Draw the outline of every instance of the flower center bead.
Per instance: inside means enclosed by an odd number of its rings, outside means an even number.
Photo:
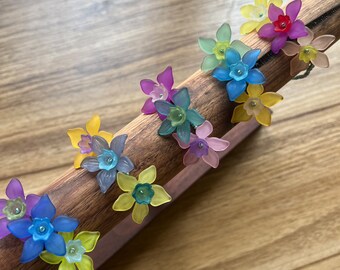
[[[80,262],[82,259],[83,255],[86,251],[86,249],[82,246],[82,242],[79,240],[69,240],[67,244],[66,242],[66,253],[65,257],[66,259],[69,263],[73,263]]]
[[[151,201],[154,195],[154,192],[152,188],[151,184],[145,183],[143,184],[137,184],[132,194],[133,197],[138,204],[150,204]]]
[[[26,205],[22,200],[20,197],[13,200],[7,200],[6,205],[3,209],[3,212],[6,216],[8,220],[16,220],[21,218],[25,215],[26,211]]]
[[[80,148],[80,152],[83,154],[88,154],[92,152],[92,148],[91,144],[92,140],[91,136],[87,135],[81,135],[81,139],[78,144],[79,148]]]
[[[243,62],[239,61],[239,62],[234,64],[230,66],[230,77],[231,77],[237,81],[240,81],[244,79],[248,76],[248,69],[249,69],[248,65],[244,64]]]
[[[41,240],[46,241],[54,231],[54,227],[53,226],[48,218],[34,218],[33,220],[33,224],[28,228],[29,234],[30,232],[32,236],[34,241],[38,241]]]
[[[258,115],[263,108],[264,106],[259,98],[249,98],[244,104],[243,106],[246,111],[248,115],[252,115],[254,116]]]
[[[303,46],[300,48],[299,57],[300,60],[306,62],[304,63],[309,63],[310,61],[315,59],[317,56],[318,51],[312,46],[310,45],[306,46]]]
[[[99,168],[108,171],[116,167],[119,159],[116,153],[112,150],[104,149],[102,153],[98,156]]]
[[[198,139],[190,143],[190,152],[194,154],[196,157],[201,158],[203,156],[208,155],[209,146],[208,145],[206,141],[202,139]]]
[[[225,51],[230,47],[230,43],[225,41],[223,42],[218,41],[215,46],[213,50],[213,52],[218,60],[224,60],[225,58]]]
[[[158,100],[167,100],[168,96],[168,91],[162,84],[158,85],[156,84],[153,88],[153,89],[150,93],[150,97],[152,98],[152,102],[154,102]]]
[[[273,22],[275,29],[274,27],[274,31],[278,32],[282,32],[286,33],[287,32],[290,30],[292,24],[289,16],[285,15],[279,15],[277,21]]]
[[[170,110],[169,114],[167,118],[171,121],[171,125],[175,127],[180,125],[184,123],[186,120],[186,113],[184,109],[178,106],[174,107],[171,107]]]

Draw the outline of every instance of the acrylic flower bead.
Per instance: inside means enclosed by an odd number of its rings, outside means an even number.
[[[9,199],[0,199],[0,240],[11,233],[7,228],[8,223],[11,221],[20,219],[25,218],[30,218],[32,208],[36,205],[40,198],[38,195],[30,194],[25,197],[23,188],[21,183],[17,178],[12,178],[6,189],[6,194]]]
[[[171,102],[172,100],[172,96],[177,92],[173,88],[174,80],[173,78],[172,67],[168,66],[162,73],[158,74],[157,78],[157,82],[147,79],[142,80],[140,83],[141,88],[144,93],[149,96],[141,110],[145,114],[152,114],[156,112],[156,108],[155,107],[154,102],[158,100],[165,100]]]
[[[273,4],[278,7],[281,7],[282,4],[282,0],[255,0],[253,5],[248,4],[241,7],[241,12],[242,16],[249,20],[241,26],[240,32],[244,35],[249,33],[255,30],[258,31],[265,24],[270,23],[270,21],[268,17],[268,8],[270,4]]]
[[[114,211],[126,211],[130,209],[134,206],[132,213],[132,220],[138,224],[141,224],[149,212],[149,204],[155,207],[159,206],[163,204],[171,201],[171,196],[159,185],[153,184],[156,179],[156,167],[153,165],[139,173],[138,180],[135,177],[120,173],[118,173],[118,177],[117,182],[121,190],[126,192],[118,197],[118,198],[114,203],[112,207]]]
[[[63,257],[52,254],[44,250],[39,257],[47,263],[52,264],[60,264],[59,267],[60,270],[67,269],[90,270],[94,270],[92,258],[83,253],[88,253],[94,250],[101,233],[97,232],[83,231],[74,237],[74,233],[60,233],[64,240],[66,244],[66,253]]]
[[[318,67],[325,68],[329,67],[329,61],[327,55],[321,51],[326,50],[335,39],[335,36],[331,35],[323,35],[318,37],[314,39],[314,35],[312,31],[307,27],[308,34],[306,37],[298,38],[297,40],[298,44],[290,41],[287,42],[285,47],[281,50],[288,56],[294,56],[290,63],[290,72],[291,76],[294,76],[300,72],[308,68],[310,62],[314,65]]]
[[[109,144],[113,138],[113,134],[103,131],[99,131],[101,122],[99,115],[94,115],[86,124],[86,131],[82,128],[69,129],[67,132],[68,135],[74,148],[79,149],[79,153],[75,156],[74,165],[75,169],[80,168],[81,162],[87,157],[94,156],[94,152],[93,152],[91,144],[93,136],[100,136],[104,138]]]
[[[213,39],[207,38],[199,38],[198,43],[200,48],[204,53],[208,54],[203,60],[201,65],[201,69],[206,72],[212,70],[222,63],[225,59],[225,51],[230,48],[234,48],[236,50],[242,55],[251,49],[242,42],[238,40],[231,41],[231,29],[229,24],[225,23],[217,30],[216,34],[217,42]]]
[[[157,133],[161,136],[165,136],[170,134],[176,131],[177,134],[180,140],[185,143],[188,143],[190,138],[191,124],[195,127],[199,126],[205,121],[204,117],[200,115],[197,111],[193,109],[189,109],[190,103],[190,97],[187,88],[182,88],[173,96],[173,100],[174,104],[170,103],[166,101],[156,101],[155,104],[157,111],[162,115],[166,116],[166,119],[162,123]]]
[[[231,121],[233,123],[250,120],[253,116],[261,124],[268,127],[271,123],[271,113],[268,108],[274,105],[283,100],[283,98],[280,94],[273,92],[267,92],[263,93],[264,89],[262,85],[249,85],[247,89],[248,94],[244,92],[235,102],[244,104],[236,106],[233,113]]]
[[[24,263],[31,261],[38,257],[44,248],[49,252],[58,256],[64,256],[66,253],[66,246],[63,238],[57,232],[72,232],[78,227],[78,220],[65,216],[59,216],[55,218],[56,210],[54,206],[47,195],[44,195],[34,207],[31,212],[32,220],[27,218],[11,221],[8,225],[9,231],[16,237],[20,239],[26,239],[24,245],[22,254],[20,261]]]
[[[219,164],[219,155],[215,152],[224,151],[230,144],[228,141],[214,137],[207,137],[212,133],[213,129],[212,125],[209,121],[205,121],[203,124],[196,129],[196,134],[191,134],[189,143],[185,144],[181,142],[176,134],[173,134],[173,136],[177,141],[179,145],[182,149],[189,149],[186,153],[183,158],[183,162],[185,166],[187,166],[196,163],[201,157],[204,162],[214,168],[217,168]]]
[[[99,171],[96,177],[99,186],[101,190],[101,192],[105,193],[111,185],[115,182],[116,178],[117,171],[125,173],[128,173],[134,169],[134,165],[131,160],[127,157],[122,155],[127,137],[125,134],[117,136],[111,141],[110,146],[104,138],[97,136],[92,137],[92,148],[97,157],[86,157],[81,164],[81,167],[86,169],[90,172],[95,172]]]
[[[271,50],[276,54],[284,47],[288,39],[294,39],[308,35],[306,28],[304,24],[301,20],[296,20],[297,16],[300,11],[302,5],[301,0],[295,0],[287,5],[286,10],[286,14],[285,16],[283,10],[273,4],[270,4],[268,14],[268,16],[271,22],[262,26],[258,33],[261,38],[272,39]]]
[[[226,61],[225,65],[217,68],[213,72],[213,77],[222,82],[229,81],[226,86],[228,94],[230,100],[233,101],[245,91],[247,83],[252,84],[263,84],[265,81],[265,77],[259,69],[254,68],[255,65],[261,50],[258,49],[249,51],[241,58],[240,54],[234,49],[230,49],[226,51]]]

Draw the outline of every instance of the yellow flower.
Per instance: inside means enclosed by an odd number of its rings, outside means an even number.
[[[138,224],[141,224],[149,212],[149,204],[155,207],[171,201],[171,196],[166,192],[162,186],[158,185],[152,184],[156,179],[156,167],[152,165],[140,173],[137,180],[135,177],[127,175],[122,173],[118,173],[117,180],[118,185],[120,189],[126,192],[119,196],[117,200],[114,203],[112,207],[114,211],[125,211],[130,210],[134,204],[132,215],[132,220]]]
[[[40,254],[40,258],[47,263],[52,264],[60,264],[58,270],[75,270],[76,268],[80,270],[92,270],[94,269],[92,260],[89,256],[84,254],[86,252],[92,252],[94,249],[100,236],[100,232],[94,232],[84,231],[80,233],[73,239],[75,233],[60,233],[63,237],[65,241],[66,247],[66,253],[64,257],[57,256],[46,251],[44,251]]]
[[[268,108],[274,105],[283,100],[283,98],[280,94],[273,92],[267,92],[263,93],[264,90],[263,85],[248,85],[247,92],[242,94],[234,101],[242,104],[235,107],[232,117],[231,122],[234,123],[245,121],[247,121],[254,116],[259,123],[265,126],[269,126],[271,123],[271,113]]]
[[[249,20],[249,21],[245,23],[242,25],[240,30],[241,34],[247,34],[251,32],[256,29],[256,31],[260,31],[259,30],[264,24],[269,23],[270,23],[270,21],[268,17],[268,9],[271,3],[278,7],[281,7],[283,1],[281,0],[255,0],[253,5],[245,5],[241,7],[241,12],[242,16]]]
[[[86,131],[82,128],[68,129],[67,133],[70,138],[73,147],[81,151],[75,156],[74,165],[75,169],[79,168],[83,160],[87,157],[96,155],[92,151],[91,147],[89,144],[92,136],[98,136],[103,137],[109,144],[113,138],[113,134],[103,131],[99,131],[101,122],[99,115],[94,115],[86,124]],[[80,146],[81,143],[81,148]]]

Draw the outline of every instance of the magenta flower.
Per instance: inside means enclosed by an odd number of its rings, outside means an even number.
[[[25,197],[23,188],[21,182],[17,179],[13,178],[8,185],[6,189],[6,194],[9,199],[0,199],[0,240],[11,233],[10,232],[7,227],[8,223],[12,221],[31,217],[31,212],[32,208],[36,205],[40,198],[38,195],[30,194]]]
[[[258,33],[261,38],[272,39],[271,50],[276,54],[284,47],[286,43],[288,38],[295,39],[309,35],[304,24],[301,20],[296,20],[297,16],[300,11],[302,5],[301,0],[295,0],[287,5],[286,10],[286,14],[285,16],[283,10],[273,4],[270,4],[268,12],[268,16],[271,22],[262,26]]]
[[[168,66],[164,71],[157,76],[157,83],[149,79],[145,79],[140,82],[141,89],[145,94],[149,96],[141,110],[145,114],[152,114],[156,112],[156,108],[153,102],[160,100],[164,100],[170,102],[172,101],[172,96],[176,93],[176,89],[172,89],[174,82],[173,75],[171,66]],[[163,118],[160,116],[161,120]]]
[[[173,134],[173,136],[177,141],[179,145],[182,149],[188,149],[183,158],[183,162],[185,166],[187,166],[196,163],[201,157],[204,162],[214,168],[217,168],[219,164],[219,155],[215,152],[224,151],[230,144],[228,141],[214,137],[207,137],[212,133],[213,129],[212,125],[209,121],[205,121],[203,124],[196,129],[196,135],[191,133],[190,140],[188,144],[183,143],[178,137],[177,134]]]

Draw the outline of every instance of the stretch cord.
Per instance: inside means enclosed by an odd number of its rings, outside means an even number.
[[[303,79],[309,76],[311,72],[314,68],[315,67],[311,62],[304,74],[296,76],[291,80],[296,80]]]

